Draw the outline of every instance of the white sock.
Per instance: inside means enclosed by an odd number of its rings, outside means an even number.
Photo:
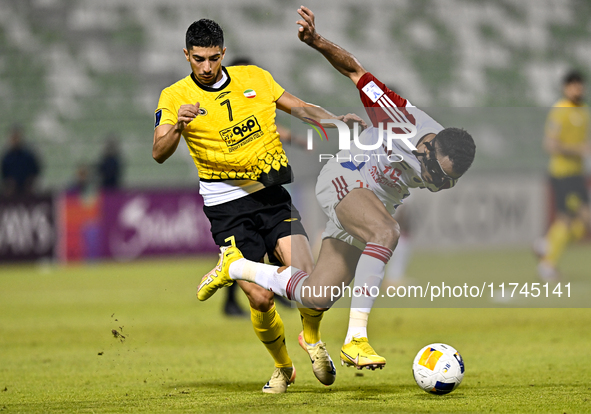
[[[361,311],[358,309],[351,309],[350,314],[349,325],[345,341],[345,344],[349,343],[353,338],[367,338],[367,326],[369,314],[369,310],[366,312]]]
[[[384,278],[385,266],[392,254],[392,250],[386,247],[373,243],[367,243],[365,248],[358,262],[355,272],[355,276],[348,331],[345,343],[348,343],[353,338],[367,337],[367,330],[368,318],[376,298],[379,294],[379,289]]]
[[[300,270],[292,266],[289,273],[290,277],[286,287],[286,297],[291,300],[294,300],[299,303],[303,305],[302,298],[302,287],[304,283],[309,276],[306,272]]]
[[[279,267],[251,261],[244,258],[240,258],[229,265],[229,274],[232,279],[237,280],[245,280],[250,282],[259,284],[256,279],[259,278],[259,282],[263,283],[265,288],[267,288],[268,280],[273,277]]]
[[[230,264],[229,271],[231,278],[235,280],[245,280],[254,283],[283,297],[296,300],[288,289],[298,288],[298,291],[301,290],[301,284],[304,280],[299,280],[299,274],[304,273],[293,267],[289,267],[278,273],[279,267],[251,261],[244,258],[241,258]],[[298,275],[298,279],[296,284],[290,282],[293,273],[293,276]],[[296,282],[295,277],[293,282]]]
[[[412,248],[408,236],[401,235],[395,250],[392,255],[391,259],[385,269],[385,279],[390,282],[399,282],[404,279],[412,251]]]

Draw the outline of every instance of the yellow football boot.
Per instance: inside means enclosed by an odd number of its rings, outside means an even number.
[[[378,368],[382,369],[386,363],[386,359],[378,355],[369,343],[367,338],[363,337],[364,338],[354,338],[348,343],[342,346],[340,354],[341,365],[353,366],[360,370],[360,369],[365,368],[374,370]]]
[[[232,285],[234,281],[229,274],[229,267],[231,263],[243,257],[241,252],[236,246],[222,246],[220,250],[219,260],[216,266],[202,278],[197,290],[197,296],[200,301],[204,301],[210,298],[219,288]]]

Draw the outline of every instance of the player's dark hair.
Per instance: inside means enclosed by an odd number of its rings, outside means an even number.
[[[222,28],[215,22],[209,19],[201,19],[192,23],[187,30],[186,35],[186,47],[189,51],[193,46],[200,47],[213,47],[218,46],[223,49],[224,40]]]
[[[453,171],[458,174],[464,174],[469,168],[474,160],[476,147],[473,138],[468,132],[463,129],[457,128],[446,128],[438,133],[433,141],[437,143],[437,147],[442,156],[448,156],[453,166]]]
[[[584,83],[584,77],[581,72],[580,72],[576,70],[571,70],[564,76],[563,81],[563,85],[567,85],[573,83]]]

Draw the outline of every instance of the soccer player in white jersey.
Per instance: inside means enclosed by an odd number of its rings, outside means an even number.
[[[310,274],[293,267],[277,267],[252,262],[242,258],[239,249],[232,247],[223,249],[218,266],[205,275],[199,288],[198,297],[204,301],[220,287],[230,284],[235,280],[248,280],[307,307],[328,308],[338,299],[331,296],[331,287],[347,285],[355,278],[353,293],[348,332],[340,354],[342,363],[359,368],[382,368],[387,361],[370,346],[367,337],[368,318],[375,299],[375,287],[379,288],[384,277],[384,269],[399,239],[399,226],[392,216],[397,208],[410,194],[410,188],[426,188],[433,192],[451,188],[470,166],[475,156],[475,145],[471,136],[463,129],[443,127],[429,116],[389,89],[373,75],[365,70],[353,55],[319,35],[315,29],[313,12],[303,6],[298,11],[302,18],[298,35],[300,40],[317,50],[341,73],[351,79],[360,92],[360,97],[373,124],[358,137],[364,148],[378,141],[378,136],[390,122],[402,123],[409,126],[391,130],[397,134],[407,134],[407,139],[393,139],[389,149],[384,144],[372,150],[363,150],[351,145],[351,150],[342,150],[324,166],[319,176],[316,188],[317,199],[324,211],[329,217],[316,266]]]

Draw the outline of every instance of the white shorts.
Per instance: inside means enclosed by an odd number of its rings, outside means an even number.
[[[338,163],[335,158],[331,158],[322,169],[318,177],[316,188],[316,197],[322,209],[329,218],[326,228],[322,235],[322,239],[330,237],[340,240],[356,247],[362,250],[365,248],[365,243],[346,232],[338,219],[335,209],[341,200],[352,190],[358,188],[364,188],[368,187],[360,172],[355,167],[352,162]]]

